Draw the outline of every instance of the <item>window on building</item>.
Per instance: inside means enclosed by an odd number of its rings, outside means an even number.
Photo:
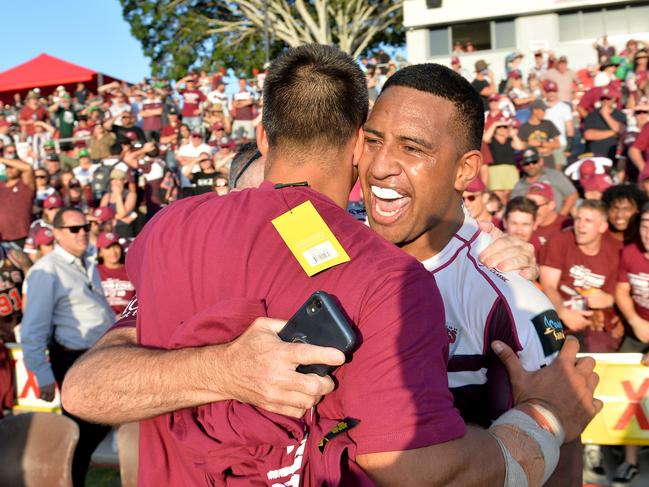
[[[472,43],[475,50],[487,50],[492,48],[491,31],[491,21],[482,21],[480,22],[476,22],[456,24],[451,27],[452,35],[452,44],[460,43],[465,50],[466,50],[467,43]]]
[[[447,55],[450,53],[449,36],[449,30],[447,26],[443,28],[435,29],[429,29],[429,56],[435,56]]]
[[[585,39],[596,39],[604,35],[620,35],[641,33],[647,31],[647,18],[649,18],[649,4],[644,3],[622,6],[615,6],[603,8],[573,11],[559,13],[559,37],[561,42],[566,42]]]
[[[494,37],[494,43],[493,47],[496,49],[511,48],[516,48],[516,36],[515,23],[513,19],[509,20],[501,21],[494,21],[494,29],[493,33]]]

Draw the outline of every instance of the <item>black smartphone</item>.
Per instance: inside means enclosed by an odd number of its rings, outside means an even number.
[[[298,310],[281,330],[279,336],[283,341],[304,343],[335,348],[346,354],[350,353],[356,345],[357,337],[348,320],[334,298],[324,291],[317,291]],[[321,376],[329,375],[336,367],[320,364],[300,365],[296,371],[303,373],[314,373]]]

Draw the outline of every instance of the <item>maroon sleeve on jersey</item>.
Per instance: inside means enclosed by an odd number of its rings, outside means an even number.
[[[137,300],[137,296],[133,297],[124,310],[117,321],[107,330],[106,334],[111,332],[113,330],[121,328],[136,328],[137,312],[138,305]]]

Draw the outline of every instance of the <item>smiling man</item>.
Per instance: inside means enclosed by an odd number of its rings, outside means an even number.
[[[386,83],[365,126],[366,140],[365,154],[359,164],[359,175],[366,201],[370,226],[379,234],[417,258],[435,276],[444,302],[447,329],[450,341],[449,382],[457,406],[466,421],[486,426],[514,404],[509,381],[502,365],[489,346],[493,340],[501,340],[517,351],[526,370],[537,370],[552,362],[564,339],[560,320],[550,301],[530,282],[513,272],[503,273],[480,264],[479,255],[491,241],[462,205],[462,195],[478,175],[482,160],[479,150],[483,127],[480,100],[465,80],[439,64],[424,64],[406,68],[393,75]],[[570,484],[567,475],[578,485],[579,458],[578,449],[567,447],[560,475],[564,486]]]

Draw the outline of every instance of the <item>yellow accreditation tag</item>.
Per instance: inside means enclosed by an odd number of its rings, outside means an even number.
[[[307,201],[274,219],[272,223],[288,247],[308,276],[312,276],[322,271],[342,263],[350,261],[350,258],[310,201]]]

